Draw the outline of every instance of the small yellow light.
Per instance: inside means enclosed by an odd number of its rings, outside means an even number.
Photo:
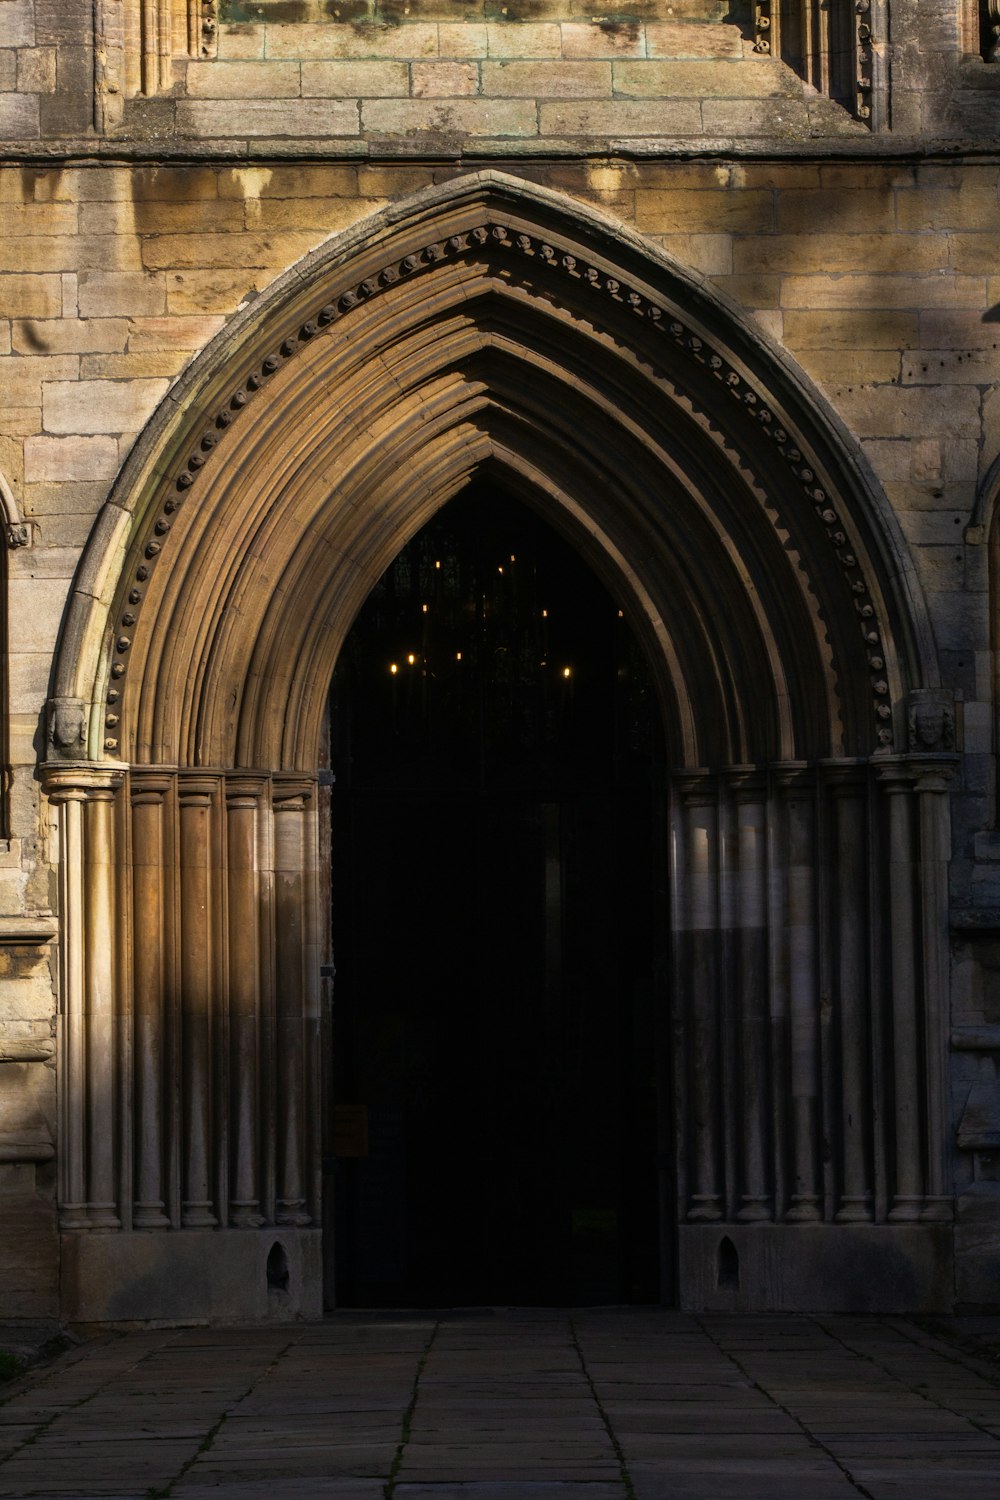
[[[502,565],[498,567],[498,573],[502,575],[504,570]]]
[[[456,653],[456,660],[461,662],[462,658],[462,652],[460,651]]]
[[[422,606],[422,612],[426,614],[429,612],[429,605],[425,602]]]
[[[435,569],[440,570],[441,566],[441,562],[438,560],[436,560],[434,565]]]
[[[543,618],[548,618],[548,609],[543,609],[541,613]]]
[[[398,665],[395,663],[391,663],[389,669],[391,674],[396,675],[398,671]]]
[[[413,653],[409,653],[407,657],[408,664],[412,666],[415,664],[416,657]]]
[[[511,554],[509,559],[511,563],[515,563],[516,562],[516,558],[514,554]]]
[[[617,613],[619,619],[623,619],[623,611],[619,609]]]
[[[567,666],[563,668],[562,676],[566,679],[570,678],[571,674],[571,668]]]

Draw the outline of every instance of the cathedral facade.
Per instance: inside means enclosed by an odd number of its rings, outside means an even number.
[[[0,1245],[5,1317],[102,1322],[287,1319],[353,1303],[664,1300],[686,1308],[947,1311],[1000,1305],[1000,878],[996,752],[1000,457],[1000,10],[996,0],[648,0],[598,16],[572,0],[0,0],[0,506],[4,513],[3,799],[0,850]]]

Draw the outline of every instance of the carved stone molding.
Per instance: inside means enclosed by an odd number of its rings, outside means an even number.
[[[888,750],[893,744],[892,711],[882,649],[883,635],[871,589],[841,518],[800,438],[778,419],[763,392],[714,343],[644,292],[538,234],[513,231],[505,223],[490,219],[472,228],[432,242],[389,263],[318,307],[268,353],[208,419],[201,435],[167,483],[161,504],[151,519],[134,559],[125,601],[115,626],[106,707],[104,747],[109,754],[118,753],[120,707],[135,632],[149,583],[170,536],[178,510],[189,501],[223,434],[236,422],[273,377],[304,348],[390,288],[446,262],[485,255],[496,258],[505,275],[532,285],[539,275],[551,275],[591,290],[611,307],[634,316],[684,362],[714,378],[741,413],[738,424],[750,444],[750,428],[763,435],[785,466],[793,492],[819,523],[842,574],[869,656],[872,713],[877,746]],[[747,457],[745,464],[753,472],[755,464]]]

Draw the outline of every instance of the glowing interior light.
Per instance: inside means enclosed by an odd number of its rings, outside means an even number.
[[[398,671],[398,665],[395,663],[391,663],[389,669],[391,674],[396,675]]]
[[[623,616],[623,611],[619,609],[617,612],[618,618],[621,619],[625,616]],[[426,610],[426,605],[425,608]]]
[[[502,575],[504,570],[502,565],[498,567],[498,573]]]
[[[564,678],[568,679],[571,675],[571,668],[567,665],[563,670],[562,674]]]
[[[513,563],[517,560],[514,554],[511,554],[509,559],[511,563]]]
[[[460,651],[456,653],[456,660],[461,662],[462,658],[462,652]]]
[[[441,562],[437,559],[434,564],[435,569],[440,570],[441,566]]]
[[[416,657],[413,653],[409,653],[407,657],[408,664],[412,666],[415,664]]]
[[[543,618],[548,618],[548,609],[543,609],[541,613]]]

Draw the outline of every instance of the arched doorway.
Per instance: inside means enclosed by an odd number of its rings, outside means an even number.
[[[568,543],[525,506],[482,479],[444,507],[403,549],[364,605],[340,653],[331,702],[333,941],[336,969],[333,1050],[336,1173],[332,1181],[340,1304],[653,1302],[662,1296],[659,1216],[669,1147],[658,1111],[668,1079],[660,1017],[666,1014],[667,936],[665,786],[660,712],[649,668],[620,608]]]
[[[96,528],[69,607],[50,710],[46,791],[61,808],[63,936],[61,1205],[66,1298],[79,1318],[223,1314],[231,1296],[245,1316],[267,1315],[267,1264],[279,1242],[290,1282],[284,1307],[318,1310],[329,1100],[318,1066],[331,1003],[318,816],[319,752],[331,678],[352,621],[394,557],[475,475],[490,475],[551,519],[626,612],[651,669],[663,711],[670,817],[671,1139],[676,1151],[668,1214],[677,1228],[679,1297],[686,1306],[931,1306],[949,1250],[950,1165],[945,1127],[948,717],[925,694],[937,686],[934,651],[903,542],[858,453],[805,380],[699,279],[597,213],[503,175],[484,172],[428,192],[331,242],[245,310],[185,377],[141,440]]]

